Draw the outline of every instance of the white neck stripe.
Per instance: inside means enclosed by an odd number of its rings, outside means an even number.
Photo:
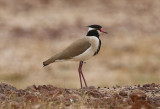
[[[94,30],[94,28],[89,27],[88,31]]]

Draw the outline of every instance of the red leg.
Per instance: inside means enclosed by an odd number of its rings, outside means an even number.
[[[85,79],[83,74],[82,69],[83,61],[80,61],[81,65],[81,67],[80,71],[85,84],[86,88],[88,87]]]
[[[78,71],[79,73],[80,83],[82,89],[82,83],[81,76],[81,72],[82,64],[80,60]]]

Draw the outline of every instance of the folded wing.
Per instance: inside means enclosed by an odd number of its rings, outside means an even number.
[[[70,46],[65,49],[61,52],[53,56],[47,60],[43,62],[44,67],[45,66],[50,64],[56,61],[67,60],[72,59],[72,58],[81,54],[87,50],[91,45],[87,37],[80,39],[71,44]]]

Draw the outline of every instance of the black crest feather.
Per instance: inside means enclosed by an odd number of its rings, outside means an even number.
[[[94,24],[95,25],[90,25],[87,27],[96,28],[102,28],[102,26]]]

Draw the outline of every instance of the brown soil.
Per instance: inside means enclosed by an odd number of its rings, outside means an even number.
[[[10,85],[1,82],[0,87],[0,108],[14,108],[12,109],[23,108],[21,109],[28,108],[40,109],[49,108],[65,108],[63,109],[70,108],[72,109],[77,108],[83,109],[88,108],[97,108],[118,109],[142,109],[140,108],[149,109],[154,109],[160,107],[160,84],[154,84],[156,83],[148,84],[131,86],[127,86],[121,87],[122,86],[109,87],[99,88],[101,87],[96,88],[93,86],[87,87],[89,88],[77,89],[70,89],[58,88],[51,85],[30,86],[25,89],[17,89],[14,87]]]

